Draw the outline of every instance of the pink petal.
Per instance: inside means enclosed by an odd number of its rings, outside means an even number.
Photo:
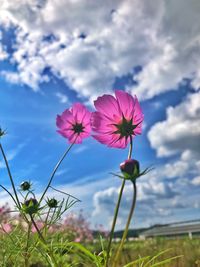
[[[63,120],[64,121],[69,123],[70,124],[74,124],[75,122],[75,120],[72,113],[69,109],[66,109],[62,114],[61,116]]]
[[[129,120],[133,117],[134,104],[134,100],[132,96],[124,91],[120,90],[116,90],[115,93],[120,109],[122,112],[125,118]]]
[[[104,114],[104,115],[112,120],[114,114],[115,115],[121,116],[121,112],[120,111],[116,100],[113,96],[109,95],[103,95],[102,97],[98,97],[96,101],[94,101],[94,104],[97,110],[98,111]]]
[[[82,139],[85,138],[89,137],[90,136],[90,132],[87,132],[85,131],[79,134]]]
[[[64,111],[61,115],[57,115],[56,122],[57,127],[63,129],[70,128],[74,122],[74,119],[71,112],[68,109]]]
[[[106,133],[111,133],[115,131],[116,130],[115,126],[114,126],[112,121],[109,120],[109,119],[99,112],[93,112],[91,117],[91,121],[92,129],[97,132]]]
[[[75,143],[77,144],[81,144],[83,139],[84,138],[80,136],[82,135],[79,135],[76,140]]]
[[[92,137],[98,141],[103,144],[108,145],[108,142],[109,144],[112,140],[112,137],[111,136],[103,135],[92,135]]]
[[[60,115],[57,115],[56,122],[57,127],[60,128],[64,128],[65,126],[65,122]]]
[[[76,122],[81,123],[82,123],[86,116],[86,121],[88,117],[89,120],[90,113],[91,112],[87,111],[86,107],[80,103],[75,103],[72,108],[71,110]]]
[[[108,135],[104,134],[100,134],[98,135],[93,135],[94,140],[95,139],[101,143],[107,145],[108,147],[119,148],[126,148],[128,142],[127,142],[126,138],[120,138],[122,139],[118,138],[121,137],[117,134]]]
[[[113,146],[111,147],[119,148],[123,149],[127,147],[128,142],[126,138],[125,137],[120,139],[111,145]]]
[[[78,138],[77,134],[73,134],[72,136],[68,138],[70,144],[71,143],[77,143],[78,139]]]
[[[144,119],[144,115],[141,108],[137,98],[135,95],[135,103],[134,110],[134,114],[133,118],[134,118],[133,120],[134,124],[138,124],[138,123],[143,121]]]
[[[82,121],[83,125],[88,124],[89,123],[90,125],[91,119],[91,111],[90,113],[87,109],[85,112],[84,118],[83,116]]]
[[[74,131],[66,130],[57,130],[57,132],[63,136],[63,137],[68,138],[72,137],[74,135]]]
[[[91,131],[91,126],[92,125],[88,124],[83,126],[86,128],[84,128],[84,132],[86,132],[90,133]]]
[[[142,132],[142,126],[139,126],[134,129],[134,134],[137,135],[141,134]]]

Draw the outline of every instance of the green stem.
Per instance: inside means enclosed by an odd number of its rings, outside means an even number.
[[[51,209],[52,208],[49,208],[47,214],[44,224],[44,228],[42,230],[44,234],[45,238],[47,233],[47,228],[48,220]]]
[[[8,162],[2,146],[0,142],[0,149],[4,159],[8,173],[10,180],[14,193],[16,201],[18,205],[19,206],[17,206],[19,210],[21,207],[19,199],[17,193],[15,186],[14,181],[12,177]]]
[[[9,191],[2,185],[0,185],[0,187],[8,193],[18,208],[18,204],[15,199]],[[26,216],[23,212],[22,213],[20,208],[19,210],[20,214],[24,217],[24,219],[28,224],[29,222]]]
[[[110,253],[112,241],[114,235],[114,231],[116,223],[119,210],[119,208],[123,192],[123,191],[125,184],[125,178],[122,182],[121,188],[119,194],[117,203],[115,209],[114,216],[112,224],[112,226],[110,234],[108,246],[107,250],[106,265],[104,266],[108,267],[108,265]]]
[[[129,227],[133,214],[133,213],[135,209],[137,194],[137,190],[136,183],[134,180],[133,184],[133,188],[134,194],[132,203],[130,211],[126,225],[121,241],[119,246],[115,257],[113,263],[113,267],[116,267],[119,259],[120,257],[121,252],[125,241],[127,236]]]
[[[47,191],[51,185],[53,179],[57,170],[64,159],[65,157],[68,153],[74,144],[76,140],[75,139],[74,143],[72,143],[64,153],[63,155],[56,165],[51,175],[48,183],[39,201],[39,205],[40,204],[44,197]]]
[[[105,266],[108,267],[109,260],[111,247],[112,241],[114,234],[115,227],[118,215],[119,209],[124,188],[126,180],[124,179],[123,179],[119,194],[117,203],[115,209],[114,216],[111,229],[107,251],[106,256],[107,254]],[[129,149],[128,158],[129,159],[131,158],[132,154],[133,143],[132,136],[130,136],[130,145]]]
[[[28,224],[27,239],[25,251],[24,256],[24,266],[27,267],[29,266],[29,254],[28,249],[29,251],[29,246],[30,236],[32,223],[30,221]]]
[[[35,223],[34,219],[32,215],[30,215],[31,220],[38,234],[38,236],[41,241],[46,248],[47,246],[47,253],[50,258],[52,262],[54,267],[59,267],[55,258],[52,251],[48,249],[48,245],[45,239],[37,226],[36,221]]]
[[[131,135],[130,137],[130,144],[128,156],[128,159],[131,159],[133,146],[133,140]]]
[[[51,186],[49,186],[50,188],[57,192],[67,195],[69,197],[74,198],[77,202],[81,202],[81,200],[68,193],[62,191]]]
[[[0,185],[1,188],[8,193],[14,202],[17,207],[18,204],[12,194],[2,185]]]

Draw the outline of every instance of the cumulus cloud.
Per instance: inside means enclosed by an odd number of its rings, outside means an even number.
[[[6,52],[6,50],[5,52],[1,44],[0,45],[0,61],[2,61],[6,59],[7,59],[8,55]]]
[[[200,20],[199,16],[200,6],[200,2],[195,0],[190,1],[180,0],[176,1],[171,0],[165,1],[164,10],[159,30],[157,32],[157,41],[160,41],[162,46],[162,50],[157,52],[152,58],[144,67],[142,72],[135,76],[135,80],[139,83],[137,87],[133,88],[133,92],[146,99],[154,96],[166,91],[177,89],[178,85],[183,81],[183,78],[188,78],[193,79],[192,85],[197,90],[200,86],[200,75],[199,70],[200,62],[199,58],[200,50]]]
[[[4,47],[3,46],[1,42],[2,38],[2,33],[0,30],[0,61],[2,61],[8,58],[8,56],[7,52],[6,52]]]
[[[17,67],[17,73],[1,73],[11,82],[16,82],[28,85],[35,90],[39,90],[39,84],[49,80],[44,70],[48,67],[52,73],[63,80],[80,96],[91,100],[101,93],[110,92],[116,77],[120,77],[124,75],[133,73],[133,67],[142,66],[142,72],[133,74],[133,79],[137,81],[138,85],[127,90],[132,90],[142,98],[150,98],[167,90],[176,89],[177,85],[185,78],[191,78],[194,88],[199,88],[200,74],[198,70],[200,66],[199,54],[200,50],[200,21],[199,17],[200,5],[198,0],[189,1],[185,0],[171,1],[166,0],[146,1],[142,0],[111,1],[104,3],[100,1],[79,1],[64,0],[60,1],[50,0],[37,1],[27,0],[15,0],[11,2],[7,0],[0,0],[0,18],[2,25],[9,26],[14,25],[16,29],[16,39],[12,61]]]
[[[152,126],[148,134],[151,146],[156,150],[159,157],[164,156],[168,156],[173,155],[178,153],[182,153],[189,150],[194,154],[199,154],[200,150],[200,109],[199,105],[200,101],[200,93],[198,92],[188,96],[187,99],[180,104],[174,107],[170,107],[167,109],[166,120],[159,122]]]
[[[188,170],[184,172],[180,171],[181,167],[175,168],[173,167],[180,164],[179,163],[183,164],[184,157],[176,161],[171,166],[172,170],[169,171],[170,164],[168,163],[158,166],[152,171],[138,180],[137,185],[137,201],[135,213],[132,223],[132,227],[147,226],[157,223],[164,223],[176,220],[176,214],[180,214],[184,209],[184,213],[192,210],[194,214],[199,205],[199,186],[200,182],[199,175],[199,170],[195,169],[195,165],[191,166],[195,171],[190,173]],[[93,217],[101,218],[107,218],[107,224],[111,225],[120,187],[118,186],[109,186],[108,188],[100,190],[94,193],[93,200],[94,209],[93,213]],[[117,222],[117,228],[122,229],[126,222],[130,207],[133,195],[132,184],[127,182],[123,195],[120,207],[119,218]],[[189,164],[185,163],[186,167]]]
[[[148,175],[148,178],[142,178],[142,181],[137,183],[137,198],[136,217],[138,221],[143,220],[143,224],[149,225],[149,217],[155,216],[157,220],[159,216],[163,216],[167,215],[172,214],[173,208],[175,201],[180,202],[176,199],[179,194],[177,190],[175,190],[172,183],[166,183],[160,176],[157,171],[153,171],[152,173]],[[109,226],[112,222],[112,219],[120,188],[121,187],[115,186],[117,187],[110,187],[106,189],[98,191],[94,194],[93,201],[94,207],[93,216],[99,216],[103,214],[108,218]],[[120,206],[119,218],[117,226],[118,228],[122,228],[124,226],[130,207],[133,196],[133,188],[131,183],[127,183],[123,193],[122,202]]]

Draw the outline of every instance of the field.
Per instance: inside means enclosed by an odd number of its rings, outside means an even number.
[[[167,250],[164,254],[159,257],[159,261],[176,256],[183,256],[167,264],[157,265],[159,266],[182,267],[200,267],[200,239],[196,238],[191,240],[187,238],[177,239],[161,239],[150,239],[142,241],[137,240],[135,241],[127,242],[124,247],[119,266],[123,266],[128,263],[141,257],[153,256],[162,251]],[[69,236],[57,233],[52,233],[51,238],[53,241],[52,245],[54,248],[54,253],[61,267],[68,266],[85,266],[89,267],[96,266],[84,251],[83,246],[95,255],[101,253],[101,247],[100,242],[92,243],[94,242],[86,242],[81,245],[77,242],[77,247],[73,247],[73,245],[69,245]],[[1,234],[0,243],[0,262],[2,267],[17,267],[24,266],[24,249],[26,245],[26,237],[22,233],[17,235],[17,232],[13,231],[7,235],[5,234]],[[37,237],[33,235],[30,241],[28,254],[30,267],[46,267],[50,266],[46,262],[45,257],[42,256],[43,249],[38,241]],[[128,265],[137,267],[142,266],[152,266],[151,264],[147,265],[143,265],[139,264]],[[114,243],[113,249],[117,248],[117,243]],[[107,243],[103,240],[103,244],[106,248]],[[152,264],[156,262],[152,261]]]
[[[160,257],[160,259],[164,259],[170,257],[183,255],[183,256],[173,261],[169,264],[164,266],[177,267],[191,267],[200,266],[200,239],[195,239],[191,240],[187,239],[178,239],[174,240],[160,239],[151,239],[151,240],[131,242],[125,245],[123,256],[121,260],[121,264],[129,262],[135,259],[139,256],[143,257],[149,255],[156,255],[159,251],[163,251],[169,249],[170,250]]]

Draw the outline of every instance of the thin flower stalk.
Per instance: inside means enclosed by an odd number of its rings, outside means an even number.
[[[28,224],[27,237],[25,250],[24,255],[24,265],[25,267],[29,267],[29,260],[30,256],[29,252],[30,238],[32,223],[33,222],[29,222]]]
[[[26,216],[22,211],[21,213],[21,204],[19,200],[17,192],[13,178],[11,172],[6,155],[5,154],[2,144],[0,142],[0,149],[4,159],[4,163],[5,162],[8,174],[12,187],[14,193],[14,197],[9,191],[10,190],[8,190],[2,185],[0,185],[0,187],[6,191],[10,196],[14,202],[16,206],[18,209],[18,210],[22,215],[24,219],[27,223],[29,222]]]
[[[80,144],[84,138],[86,138],[90,136],[91,128],[90,121],[91,117],[91,113],[87,110],[85,106],[80,103],[75,103],[70,109],[66,109],[61,115],[57,115],[56,123],[58,128],[57,132],[67,139],[71,144],[67,150],[65,152],[55,167],[52,173],[48,183],[39,201],[39,205],[40,204],[49,188],[50,187],[55,174],[60,165],[66,156],[73,146],[75,144]]]
[[[41,203],[46,193],[51,185],[53,179],[56,173],[56,172],[64,159],[73,146],[74,144],[73,142],[67,149],[64,153],[63,155],[56,165],[51,175],[48,183],[39,201],[39,205]]]
[[[119,259],[120,257],[121,252],[124,245],[124,243],[126,239],[128,232],[130,224],[135,208],[136,204],[137,192],[136,182],[135,181],[131,182],[133,183],[133,190],[134,192],[133,199],[130,211],[126,225],[125,230],[124,230],[122,238],[119,246],[115,257],[114,256],[113,267],[116,267]]]
[[[110,253],[112,241],[114,234],[115,227],[118,215],[120,205],[122,196],[125,185],[126,180],[124,179],[123,179],[119,194],[118,199],[115,210],[114,215],[112,226],[110,234],[108,246],[107,250],[107,254],[105,266],[108,267],[109,260],[110,256]],[[133,144],[132,136],[130,136],[130,146],[128,155],[128,159],[130,159],[132,154]]]
[[[45,247],[49,246],[48,245],[45,239],[39,229],[32,215],[30,215],[31,221],[33,224],[37,232],[39,238]],[[52,251],[47,248],[47,253],[49,256],[52,262],[54,267],[59,267],[59,266],[56,260]]]
[[[16,199],[15,203],[16,203],[18,208],[20,209],[21,206],[17,193],[14,182],[9,166],[7,159],[5,154],[1,143],[0,144],[0,149],[4,159],[6,165],[7,171],[9,176],[13,191],[15,196],[15,201]]]

